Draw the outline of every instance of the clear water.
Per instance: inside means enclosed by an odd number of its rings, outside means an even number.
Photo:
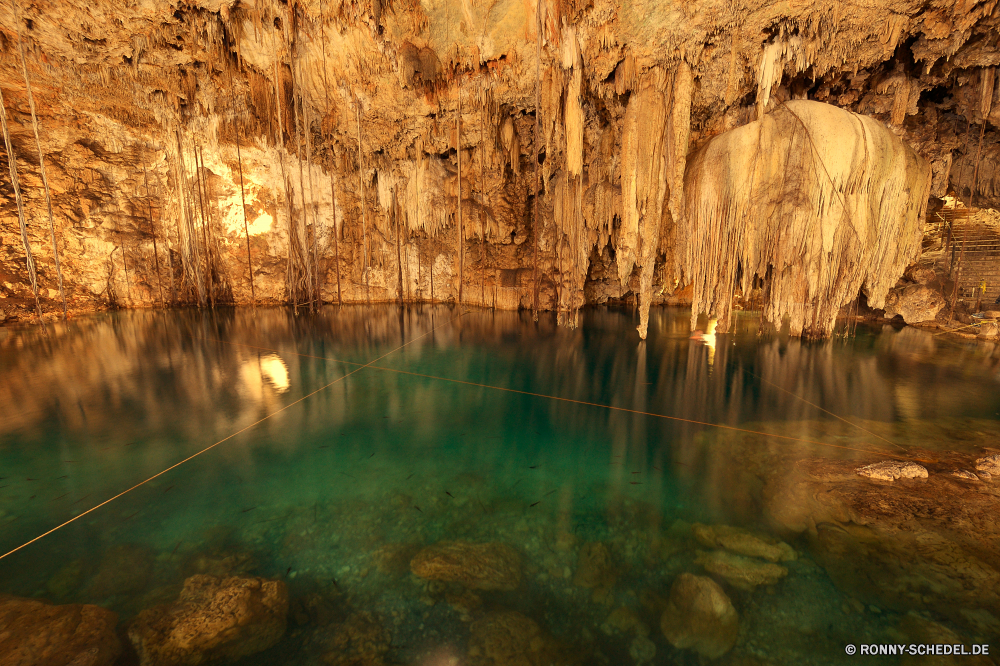
[[[633,634],[606,626],[611,611],[624,606],[638,613],[656,650],[651,664],[698,664],[696,654],[670,646],[660,630],[657,604],[680,571],[699,573],[689,523],[724,524],[770,533],[753,465],[785,464],[801,458],[872,459],[871,451],[948,450],[976,453],[1000,434],[1000,353],[983,344],[950,342],[917,329],[860,329],[853,335],[815,344],[757,332],[757,316],[745,313],[714,348],[689,337],[686,310],[653,311],[648,342],[638,342],[632,312],[590,308],[574,330],[556,326],[553,317],[436,307],[331,307],[314,316],[279,309],[112,313],[42,330],[0,330],[0,555],[76,517],[81,517],[0,560],[0,592],[62,603],[93,603],[117,611],[123,628],[141,609],[175,600],[185,577],[197,572],[249,574],[284,580],[292,600],[288,631],[277,646],[240,663],[465,663],[471,619],[500,608],[519,610],[573,650],[573,664],[633,664]],[[780,583],[748,591],[726,588],[742,619],[739,640],[723,663],[762,664],[849,663],[845,643],[892,642],[907,608],[870,609],[836,586],[802,541],[783,534],[801,554]],[[454,540],[509,543],[522,553],[525,577],[516,592],[478,592],[483,607],[464,611],[447,602],[448,586],[430,585],[408,573],[408,559],[420,546]],[[331,658],[330,639],[357,610],[372,613],[392,637],[376,658]],[[597,541],[607,544],[615,566],[615,583],[602,597],[573,583],[580,545]],[[983,638],[938,617],[966,639]]]

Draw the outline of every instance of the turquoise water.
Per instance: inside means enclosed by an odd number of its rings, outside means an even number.
[[[818,344],[758,333],[756,316],[747,312],[713,347],[690,337],[686,310],[653,311],[648,341],[639,343],[631,311],[584,310],[577,329],[558,328],[553,317],[440,307],[357,307],[296,316],[284,309],[116,313],[80,319],[47,331],[0,329],[0,555],[61,527],[0,560],[0,593],[110,608],[124,629],[140,610],[175,600],[186,577],[196,573],[255,575],[285,581],[292,601],[287,630],[279,645],[240,661],[247,664],[369,663],[374,664],[489,663],[469,652],[471,622],[498,609],[516,609],[565,647],[565,664],[698,664],[697,654],[671,645],[659,627],[662,604],[679,572],[702,573],[690,524],[729,525],[786,541],[801,554],[781,581],[749,590],[723,585],[740,616],[739,639],[720,663],[849,663],[844,644],[897,641],[909,609],[892,598],[880,606],[834,579],[805,536],[776,527],[762,494],[767,470],[807,458],[867,461],[922,450],[975,455],[1000,439],[1000,352],[982,344],[951,342],[914,328],[866,330]],[[458,587],[423,581],[409,573],[409,559],[422,547],[445,540],[507,543],[521,553],[524,577],[516,591],[481,591],[463,607]],[[363,611],[384,627],[384,646],[367,656],[336,656],[336,636]],[[605,543],[613,563],[606,590],[575,584],[583,543]],[[941,608],[915,609],[968,642],[990,639],[989,631]],[[623,607],[638,616],[640,627],[620,629],[608,617]]]

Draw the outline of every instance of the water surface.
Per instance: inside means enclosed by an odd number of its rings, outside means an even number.
[[[242,661],[251,664],[364,663],[424,664],[448,654],[465,664],[472,620],[499,609],[516,609],[573,650],[574,664],[699,663],[694,653],[670,646],[659,628],[659,612],[673,580],[683,571],[701,574],[691,524],[730,525],[787,540],[801,554],[779,583],[745,591],[724,586],[741,616],[740,638],[724,663],[847,663],[845,643],[898,641],[910,609],[956,632],[965,642],[990,639],[988,625],[963,623],[961,614],[907,607],[890,598],[876,610],[814,558],[809,534],[790,534],[776,526],[764,496],[770,472],[809,459],[873,461],[918,450],[978,454],[1000,434],[1000,354],[988,345],[952,342],[915,328],[860,328],[851,335],[814,343],[758,333],[758,315],[741,313],[731,335],[718,336],[714,347],[689,337],[687,311],[662,310],[651,313],[649,340],[640,343],[630,311],[585,309],[575,330],[556,326],[552,316],[437,307],[356,306],[296,316],[284,309],[112,313],[85,318],[49,329],[0,329],[0,555],[75,519],[0,561],[0,593],[111,608],[124,626],[142,609],[174,600],[185,578],[195,573],[256,575],[286,581],[292,600],[288,631],[278,646]],[[522,554],[524,577],[517,592],[479,591],[474,609],[455,601],[456,588],[425,582],[408,573],[408,559],[421,547],[445,540],[510,543]],[[372,614],[391,637],[376,661],[336,661],[330,642],[358,611]],[[614,564],[609,590],[575,585],[583,546],[604,543]],[[620,607],[634,613],[642,626],[620,629],[609,618]]]

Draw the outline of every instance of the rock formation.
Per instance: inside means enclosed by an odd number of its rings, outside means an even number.
[[[920,216],[928,197],[953,192],[976,205],[1000,206],[999,4],[994,0],[888,2],[881,0],[847,11],[840,2],[798,3],[700,0],[684,6],[625,6],[604,0],[586,3],[339,2],[335,0],[156,0],[135,4],[73,0],[53,4],[16,0],[0,13],[0,85],[10,149],[0,155],[0,314],[10,319],[31,318],[37,302],[47,317],[60,314],[62,291],[71,311],[174,304],[363,302],[449,300],[490,307],[558,310],[565,324],[584,302],[636,302],[644,337],[650,304],[686,301],[725,322],[732,297],[763,288],[768,319],[790,316],[793,332],[827,334],[839,308],[862,292],[876,308],[917,253]],[[733,172],[708,188],[704,160],[736,142],[742,150],[726,150]]]

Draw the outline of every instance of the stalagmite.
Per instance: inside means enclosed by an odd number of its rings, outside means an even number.
[[[783,104],[760,120],[717,136],[689,157],[684,186],[684,231],[678,242],[685,278],[693,283],[692,326],[702,312],[719,319],[719,332],[727,331],[735,288],[747,294],[755,276],[766,281],[765,318],[778,326],[789,315],[792,335],[830,335],[839,309],[864,291],[871,307],[881,308],[886,295],[906,267],[919,253],[922,221],[930,185],[930,166],[877,121],[822,103],[795,100]]]
[[[37,276],[36,269],[28,237],[24,211],[24,206],[16,166],[16,157],[11,143],[6,114],[6,107],[3,99],[2,90],[0,90],[0,120],[2,127],[12,186],[14,191],[21,237],[25,251],[27,270],[33,293],[36,307],[36,312],[41,322],[42,316],[38,292]]]
[[[32,124],[39,162],[40,171],[47,209],[50,237],[53,250],[58,286],[63,312],[63,319],[67,320],[67,307],[58,246],[55,233],[51,196],[39,134],[39,129],[35,104],[27,69],[27,65],[20,33],[20,24],[18,16],[16,0],[12,0],[13,15],[16,28],[15,33],[17,40],[17,44],[32,120]]]

